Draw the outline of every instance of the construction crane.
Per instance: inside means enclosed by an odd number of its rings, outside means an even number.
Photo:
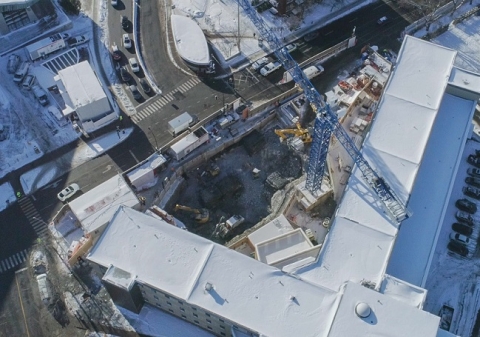
[[[327,167],[327,155],[331,137],[334,135],[352,158],[362,173],[363,178],[382,202],[387,212],[394,221],[398,223],[409,217],[407,209],[385,180],[376,173],[358,149],[338,120],[336,115],[324,101],[322,97],[311,83],[307,77],[276,36],[273,30],[269,28],[248,0],[236,0],[243,9],[257,29],[261,37],[265,40],[285,69],[289,72],[293,79],[302,90],[316,114],[314,125],[313,136],[307,173],[306,187],[313,195],[320,189]]]
[[[302,128],[299,122],[296,122],[295,125],[296,125],[296,129],[278,129],[274,130],[275,134],[279,136],[281,141],[285,141],[288,137],[289,134],[295,136],[293,137],[297,137],[303,141],[303,143],[310,143],[312,142],[312,138],[308,129]]]
[[[179,210],[184,210],[182,211],[190,212],[195,214],[194,219],[199,223],[205,223],[209,221],[209,212],[208,210],[204,208],[200,209],[196,209],[181,205],[177,204],[176,205],[174,209],[176,213]]]

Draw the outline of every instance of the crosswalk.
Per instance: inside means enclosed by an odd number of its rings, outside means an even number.
[[[21,264],[26,260],[28,256],[26,248],[18,253],[11,255],[11,256],[0,261],[0,274],[5,272]]]
[[[40,215],[31,201],[30,197],[24,197],[19,199],[18,203],[23,212],[39,238],[46,237],[48,236],[48,230],[46,222],[43,221]]]
[[[130,118],[136,123],[146,118],[154,113],[158,111],[164,106],[171,102],[171,101],[175,100],[175,95],[178,91],[182,94],[186,93],[187,91],[191,89],[199,83],[200,83],[200,79],[196,78],[192,78],[175,89],[164,95],[152,102],[148,102],[148,105],[138,110],[136,114]]]

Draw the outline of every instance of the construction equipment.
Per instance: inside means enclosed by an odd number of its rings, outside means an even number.
[[[304,128],[302,128],[300,123],[298,121],[294,124],[296,125],[296,129],[278,129],[274,130],[275,134],[277,134],[280,138],[281,143],[289,138],[287,135],[292,135],[300,139],[305,143],[310,143],[312,142],[312,138],[308,129]]]
[[[221,217],[212,234],[212,236],[216,237],[225,238],[226,235],[232,230],[236,227],[243,223],[245,219],[241,216],[237,215],[234,215],[225,222],[223,222],[225,218],[224,216]]]
[[[212,162],[210,162],[207,166],[206,171],[213,177],[217,176],[220,172],[220,168],[219,167],[216,163]]]
[[[314,194],[321,189],[321,185],[327,168],[327,156],[330,140],[334,135],[352,158],[360,170],[366,183],[371,187],[383,204],[393,221],[399,223],[410,216],[406,207],[383,178],[379,176],[365,159],[339,121],[336,115],[324,101],[322,97],[311,83],[305,74],[276,36],[275,32],[265,23],[255,8],[251,5],[250,0],[237,0],[239,4],[259,31],[260,35],[274,53],[285,69],[289,72],[296,83],[302,90],[316,114],[309,162],[307,171],[306,188]]]
[[[199,223],[205,223],[209,221],[209,212],[208,210],[204,208],[200,209],[196,209],[181,205],[177,204],[176,205],[174,209],[176,213],[178,210],[182,210],[188,212],[194,213],[194,219]]]

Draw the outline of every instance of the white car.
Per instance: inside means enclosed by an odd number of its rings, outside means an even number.
[[[262,67],[268,63],[269,63],[269,59],[267,57],[263,57],[252,63],[252,68],[256,71],[257,71]]]
[[[470,241],[470,240],[467,236],[457,233],[453,233],[453,231],[450,235],[450,239],[454,241],[458,242],[464,245],[468,245]]]
[[[118,4],[118,0],[111,0],[111,5],[113,6],[117,6]]]
[[[67,40],[69,47],[74,47],[87,42],[88,40],[89,39],[85,36],[84,35],[80,36],[72,37]]]
[[[123,46],[127,49],[131,48],[132,47],[132,43],[130,38],[128,34],[123,34],[122,42],[123,40]]]
[[[289,53],[290,53],[296,50],[297,49],[297,45],[294,43],[292,43],[285,46],[285,47]]]
[[[77,192],[80,190],[79,185],[75,183],[72,183],[60,192],[57,195],[58,199],[63,202],[70,198],[71,197]]]
[[[278,61],[274,61],[276,62],[271,62],[263,67],[260,71],[260,72],[262,76],[266,76],[275,71],[281,67],[281,63]]]
[[[140,71],[140,68],[138,63],[135,57],[131,57],[133,58],[129,58],[129,63],[131,68],[134,73],[136,73]]]

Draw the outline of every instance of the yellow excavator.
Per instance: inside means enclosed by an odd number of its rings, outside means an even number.
[[[277,134],[280,138],[281,143],[282,142],[289,138],[287,135],[292,135],[295,137],[297,137],[303,141],[303,143],[310,143],[312,142],[312,138],[308,129],[304,128],[302,128],[300,123],[298,121],[294,124],[296,125],[296,129],[278,129],[274,130],[276,135]]]
[[[176,213],[179,209],[184,211],[189,212],[196,214],[194,216],[195,220],[199,223],[205,223],[209,221],[209,212],[208,210],[204,208],[200,209],[196,209],[181,205],[177,204],[176,205],[174,209]]]

